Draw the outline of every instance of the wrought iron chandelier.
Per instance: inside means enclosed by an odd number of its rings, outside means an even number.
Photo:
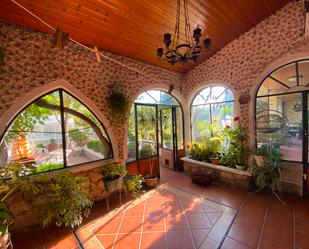
[[[163,48],[157,48],[157,54],[160,59],[165,60],[173,65],[182,63],[184,64],[190,61],[195,62],[199,56],[204,53],[207,53],[211,45],[211,39],[208,37],[203,41],[206,51],[202,53],[202,49],[199,44],[201,35],[202,35],[202,30],[199,25],[193,30],[193,37],[191,30],[188,9],[188,0],[183,0],[184,9],[185,33],[185,43],[180,43],[180,26],[181,4],[181,0],[177,0],[177,5],[176,22],[173,40],[172,42],[172,35],[169,33],[165,33],[163,42],[166,48],[165,52]]]

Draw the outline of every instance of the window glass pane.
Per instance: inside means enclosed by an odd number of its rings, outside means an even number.
[[[165,105],[169,105],[178,106],[179,105],[175,98],[168,94],[164,92],[160,91],[160,102],[159,104]]]
[[[140,94],[135,101],[135,103],[144,103],[153,104],[157,103],[158,100],[156,99],[151,95],[147,92],[143,92],[145,93]]]
[[[173,135],[172,116],[172,109],[170,108],[168,109],[163,109],[161,110],[162,120],[162,134],[163,148],[172,149],[173,149]]]
[[[290,89],[288,88],[274,80],[270,78],[266,78],[260,87],[258,92],[257,96],[262,96],[276,94],[280,93],[284,93],[288,91]]]
[[[298,61],[299,69],[299,83],[300,85],[309,86],[309,61],[300,61],[299,63]]]
[[[157,148],[156,125],[156,108],[153,106],[137,106],[137,121],[138,129],[139,159],[147,158],[151,155],[156,155],[157,153]]]
[[[4,136],[0,146],[0,166],[2,167],[8,163],[15,160],[21,160],[21,162],[34,162],[38,172],[41,172],[61,168],[63,167],[63,158],[61,121],[59,108],[59,92],[55,91],[38,99],[26,108],[15,118]]]
[[[285,66],[277,70],[271,74],[272,77],[287,85],[292,88],[292,87],[296,86],[296,63],[292,63],[290,64]]]
[[[147,91],[139,95],[135,101],[135,103],[155,104],[166,105],[170,105],[177,106],[179,105],[176,99],[169,94],[165,92],[157,90],[149,90],[151,91]]]
[[[70,166],[103,159],[111,157],[112,153],[110,142],[103,128],[100,123],[87,107],[73,97],[63,91],[64,115],[64,121],[66,141],[66,153],[68,166]]]
[[[204,105],[206,103],[206,99],[205,101],[202,96],[199,94],[197,95],[196,96],[193,102],[192,101],[192,106],[200,105]]]
[[[227,125],[231,126],[234,115],[234,102],[222,102],[224,103],[213,104],[211,105],[212,111],[211,109],[212,119],[212,124],[214,124],[220,129],[224,129]]]
[[[257,98],[256,107],[256,122],[257,144],[260,146],[265,143],[272,143],[279,146],[284,160],[298,161],[302,161],[302,104],[301,93],[294,94],[288,94],[261,98]]]
[[[210,132],[208,128],[211,123],[210,120],[210,105],[204,105],[202,106],[195,106],[191,108],[191,119],[192,133],[192,137],[193,141],[199,141],[202,136],[210,135]]]
[[[177,132],[177,136],[178,150],[184,148],[183,139],[183,126],[182,111],[180,107],[176,107],[176,116]]]
[[[129,120],[128,135],[127,149],[128,151],[128,159],[126,159],[130,162],[131,161],[135,161],[136,159],[136,146],[135,125],[134,104],[131,109]]]
[[[229,88],[222,86],[212,86],[204,89],[196,96],[193,102],[191,109],[191,119],[192,137],[193,141],[200,141],[201,137],[206,136],[212,136],[209,127],[210,124],[215,125],[219,130],[224,128],[228,125],[230,125],[234,115],[234,97],[232,92]]]

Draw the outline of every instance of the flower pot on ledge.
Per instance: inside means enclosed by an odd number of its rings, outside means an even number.
[[[238,164],[235,165],[236,169],[241,170],[245,170],[246,168],[246,166],[244,165],[236,165]]]
[[[220,165],[220,159],[219,159],[215,157],[210,157],[209,159],[211,163],[216,165]]]
[[[154,178],[145,178],[145,182],[146,186],[151,187],[149,188],[154,188],[156,187],[158,183],[158,178],[156,177],[152,177]]]

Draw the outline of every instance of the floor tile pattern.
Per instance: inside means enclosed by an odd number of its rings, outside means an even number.
[[[171,187],[165,189],[161,187],[162,189],[150,193],[148,197],[122,211],[118,212],[115,216],[108,219],[100,219],[89,225],[81,228],[76,233],[79,239],[85,249],[100,248],[110,249],[127,248],[137,249],[139,248],[178,249],[218,248],[227,233],[230,226],[237,212],[235,209],[207,200],[202,199]],[[93,244],[88,242],[93,240]]]
[[[160,183],[170,187],[168,189],[173,189],[172,193],[164,191],[162,195],[154,194],[152,198],[146,197],[142,200],[134,201],[134,208],[130,208],[132,200],[127,195],[121,206],[116,195],[110,203],[112,211],[108,212],[104,201],[94,205],[91,215],[84,223],[81,229],[74,232],[69,229],[53,226],[43,229],[32,229],[12,234],[14,249],[70,249],[85,248],[90,249],[98,248],[103,249],[102,244],[107,248],[124,248],[128,249],[135,248],[200,248],[205,249],[218,247],[218,240],[221,235],[219,218],[228,221],[229,217],[226,217],[212,205],[207,205],[209,199],[213,203],[220,203],[238,210],[236,217],[219,248],[226,249],[309,249],[309,200],[287,195],[281,196],[286,205],[281,202],[271,193],[266,192],[252,193],[242,190],[234,189],[222,184],[215,182],[207,188],[195,185],[191,181],[189,176],[181,172],[176,172],[162,168]],[[199,198],[190,204],[190,193]],[[202,199],[206,201],[206,205],[200,204]],[[218,229],[214,229],[214,224],[218,224]],[[77,236],[83,244],[78,244]],[[122,211],[114,213],[118,209]]]

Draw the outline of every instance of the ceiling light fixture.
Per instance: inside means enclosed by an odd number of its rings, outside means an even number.
[[[289,77],[287,80],[290,82],[296,82],[297,80],[297,76],[291,76],[293,77]],[[299,78],[303,78],[303,76],[301,75],[298,76]]]
[[[195,62],[201,53],[202,48],[199,44],[201,35],[202,35],[202,30],[198,24],[193,31],[193,37],[191,34],[191,28],[189,19],[188,6],[188,0],[183,0],[184,10],[185,28],[184,39],[184,43],[180,43],[180,26],[181,4],[181,0],[176,0],[177,2],[176,22],[173,40],[172,42],[172,35],[169,33],[165,33],[163,42],[165,45],[166,49],[165,53],[163,48],[157,48],[157,54],[160,59],[166,60],[173,65],[179,63],[185,64],[190,61]],[[207,53],[211,45],[211,39],[207,36],[203,42]]]

